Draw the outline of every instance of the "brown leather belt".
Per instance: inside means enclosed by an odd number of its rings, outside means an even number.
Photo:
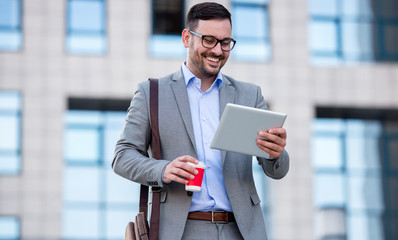
[[[210,212],[190,212],[188,215],[188,219],[195,220],[210,221],[214,223],[222,223],[235,222],[235,218],[232,212],[217,211],[214,211]]]

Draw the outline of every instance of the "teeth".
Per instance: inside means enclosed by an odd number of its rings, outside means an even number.
[[[207,59],[211,61],[217,62],[220,60],[217,58],[207,57]]]

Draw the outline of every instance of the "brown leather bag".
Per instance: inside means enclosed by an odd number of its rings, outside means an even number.
[[[159,232],[159,223],[160,201],[160,187],[152,187],[152,205],[150,222],[150,226],[148,226],[147,216],[148,204],[148,197],[149,187],[141,184],[140,193],[139,212],[135,218],[133,222],[129,222],[126,227],[125,236],[125,240],[157,240]],[[153,157],[156,159],[160,159],[160,144],[158,124],[158,79],[150,78],[150,115],[152,130],[152,147]]]

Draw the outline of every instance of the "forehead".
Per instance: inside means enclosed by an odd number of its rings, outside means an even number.
[[[230,38],[232,30],[230,21],[227,19],[212,19],[210,20],[199,20],[197,27],[195,31],[201,34],[206,35],[211,35],[221,39],[224,38]]]

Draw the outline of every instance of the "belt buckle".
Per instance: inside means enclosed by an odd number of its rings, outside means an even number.
[[[224,224],[228,223],[228,212],[220,211],[214,211],[210,212],[212,213],[212,223],[217,223]],[[226,215],[226,220],[224,221],[216,221],[215,218],[215,213],[225,213]]]

